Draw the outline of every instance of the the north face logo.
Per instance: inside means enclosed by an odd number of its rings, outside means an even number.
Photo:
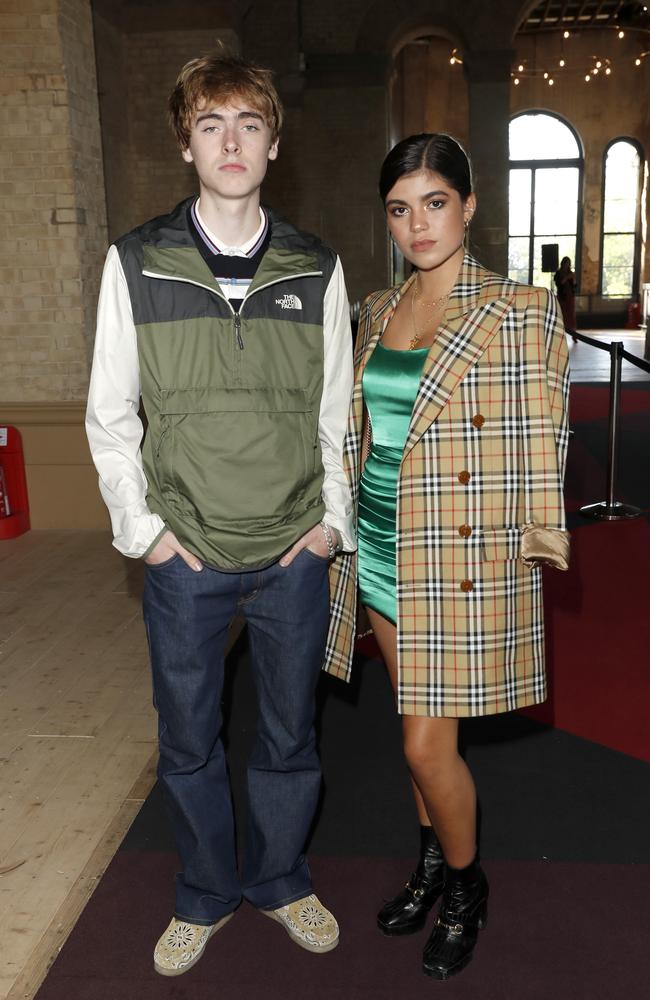
[[[291,309],[302,310],[302,303],[299,297],[294,294],[285,294],[282,298],[278,298],[274,301],[283,309]]]

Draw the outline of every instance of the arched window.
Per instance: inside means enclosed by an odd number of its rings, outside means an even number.
[[[581,149],[575,132],[556,115],[543,112],[525,112],[511,119],[509,131],[510,156],[508,268],[510,277],[521,282],[549,286],[549,275],[542,271],[542,245],[558,243],[560,259],[569,255],[578,275],[580,248],[577,235],[583,166]]]
[[[604,185],[601,266],[601,292],[604,297],[631,297],[638,291],[639,234],[640,224],[639,212],[642,156],[638,144],[631,140],[619,138],[612,141],[605,151],[604,166]]]

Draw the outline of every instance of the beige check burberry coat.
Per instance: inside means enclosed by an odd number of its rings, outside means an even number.
[[[467,254],[450,298],[444,322],[429,353],[415,401],[400,470],[397,503],[398,711],[403,714],[460,717],[499,713],[543,701],[546,695],[541,570],[522,561],[522,541],[525,534],[535,550],[567,543],[563,497],[563,479],[567,439],[568,356],[564,331],[554,296],[545,289],[517,284],[490,272]],[[362,306],[355,355],[355,382],[345,446],[345,465],[356,505],[358,495],[363,417],[362,379],[364,368],[412,278],[400,286],[372,294]],[[342,554],[330,570],[331,616],[325,670],[343,679],[349,680],[356,627],[357,583],[356,554]]]

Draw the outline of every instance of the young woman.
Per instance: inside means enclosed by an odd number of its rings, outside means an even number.
[[[415,271],[402,285],[370,295],[362,307],[356,350],[356,377],[346,447],[348,473],[358,505],[358,570],[353,556],[339,557],[332,569],[333,609],[327,670],[348,677],[353,644],[357,586],[391,678],[403,724],[404,746],[421,826],[421,856],[409,882],[378,914],[378,927],[388,935],[407,934],[422,928],[435,901],[442,896],[439,912],[424,951],[424,972],[444,980],[468,964],[487,912],[488,883],[477,859],[475,786],[458,748],[459,718],[500,713],[544,700],[545,685],[540,562],[567,569],[568,555],[562,489],[566,445],[567,349],[554,298],[544,289],[519,285],[486,270],[465,251],[465,235],[476,207],[468,159],[460,145],[446,134],[423,134],[404,139],[388,155],[381,169],[380,190],[392,239]]]
[[[565,327],[568,331],[576,331],[575,294],[575,273],[572,269],[570,257],[564,256],[561,261],[559,269],[554,273],[554,280],[556,285],[557,295],[561,310]]]

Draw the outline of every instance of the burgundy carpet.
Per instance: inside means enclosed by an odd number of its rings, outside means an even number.
[[[550,696],[545,704],[527,713],[538,720],[650,762],[650,615],[648,611],[648,570],[650,563],[650,523],[644,517],[631,522],[605,523],[572,530],[572,568],[565,574],[546,572],[544,581],[550,687]]]
[[[604,500],[609,391],[607,386],[573,385],[571,395],[571,423],[574,433],[570,442],[565,492],[572,533],[572,562],[568,573],[546,572],[544,580],[550,695],[546,704],[528,713],[531,717],[650,762],[650,616],[648,612],[648,569],[650,557],[650,384],[623,385],[621,400],[621,422],[616,499],[639,507],[645,513],[636,520],[594,523],[576,512],[583,505]]]
[[[319,891],[337,913],[343,932],[338,950],[316,957],[294,946],[280,926],[244,904],[229,924],[212,939],[200,964],[182,977],[167,980],[152,971],[150,957],[159,928],[163,887],[170,887],[175,865],[173,855],[122,851],[109,869],[66,947],[64,968],[56,966],[38,995],[38,1000],[283,1000],[418,1000],[441,994],[452,1000],[647,1000],[648,953],[647,932],[650,925],[650,866],[546,864],[542,862],[485,862],[493,888],[488,927],[481,937],[474,962],[461,975],[441,985],[420,973],[421,953],[427,932],[401,939],[384,938],[375,930],[374,917],[383,895],[391,893],[404,877],[403,861],[320,858],[311,861]],[[103,913],[99,922],[92,912]]]

